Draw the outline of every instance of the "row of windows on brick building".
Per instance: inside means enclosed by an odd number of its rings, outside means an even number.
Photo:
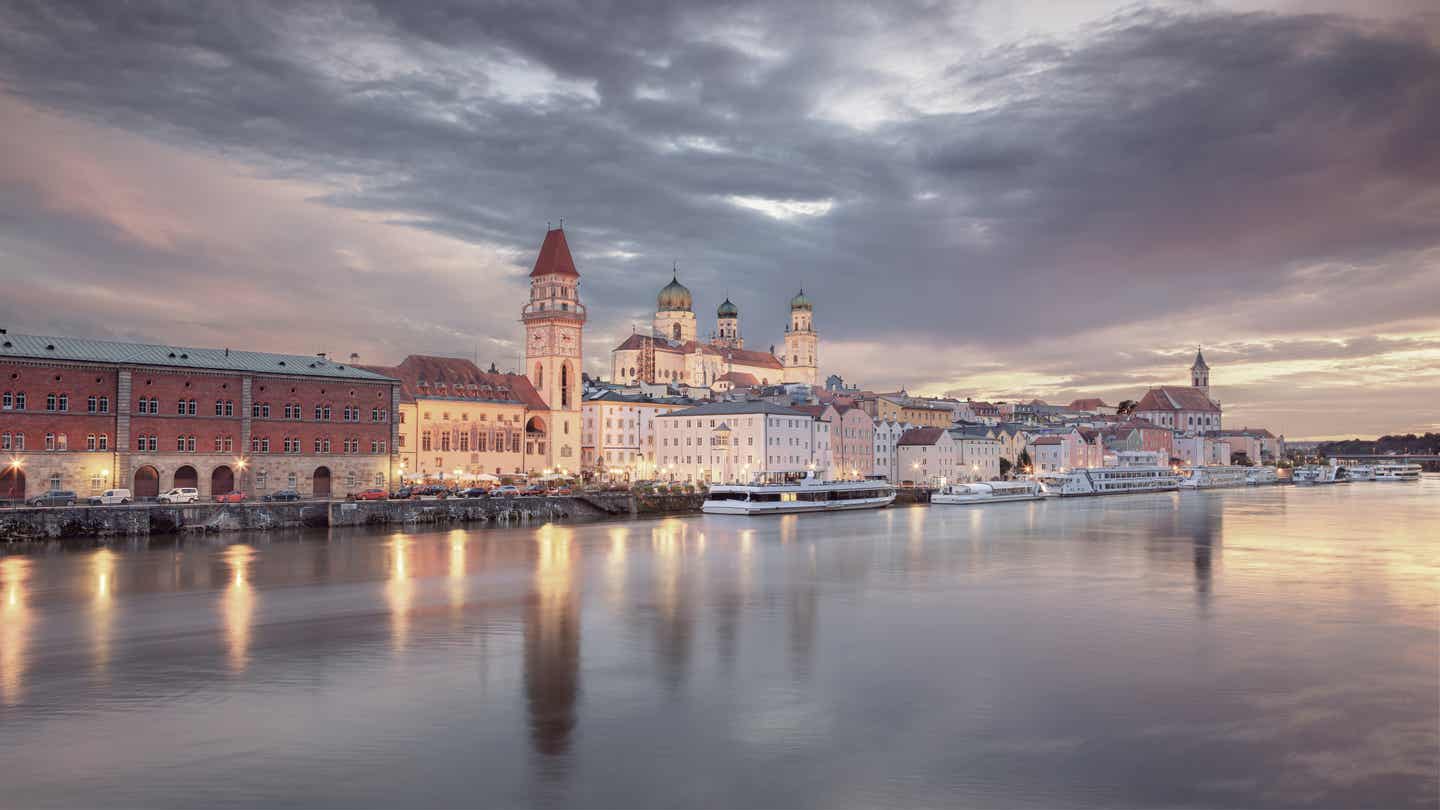
[[[297,403],[286,403],[281,410],[281,419],[296,421],[304,419],[304,408]],[[350,422],[362,422],[363,409],[357,406],[345,406],[341,411],[341,421]],[[270,403],[257,402],[252,404],[252,419],[270,419],[272,415],[272,407]],[[313,410],[313,421],[333,421],[333,408],[329,405],[316,405]],[[370,408],[369,421],[379,423],[388,422],[388,408]]]
[[[6,391],[0,394],[0,410],[28,410],[28,397],[25,391]],[[70,412],[70,395],[65,393],[48,393],[45,399],[45,410],[49,412]],[[110,400],[108,396],[91,395],[86,398],[86,413],[110,413]]]
[[[340,447],[340,453],[355,455],[362,454],[362,448],[368,446],[361,439],[353,437],[344,439],[337,445],[329,438],[320,437],[313,440],[313,452],[317,454],[332,454],[336,446]],[[300,438],[285,437],[280,442],[281,452],[287,454],[299,454],[303,452],[304,443]],[[251,437],[250,452],[256,454],[267,454],[272,452],[270,437]],[[383,440],[369,440],[368,447],[368,454],[385,454],[387,450],[387,442]]]
[[[0,450],[22,451],[26,449],[26,438],[24,432],[2,432],[0,436]],[[43,446],[46,451],[60,452],[69,450],[68,434],[48,432],[43,436]],[[91,433],[86,435],[85,444],[85,451],[106,451],[110,450],[108,434],[100,433]]]

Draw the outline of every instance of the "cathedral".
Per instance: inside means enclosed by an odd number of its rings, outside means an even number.
[[[638,331],[612,350],[612,379],[618,383],[671,383],[716,389],[786,383],[818,384],[818,337],[813,324],[813,306],[802,290],[790,300],[790,323],[786,326],[783,353],[746,349],[741,333],[738,307],[727,298],[716,310],[716,330],[705,340],[700,339],[691,291],[678,281],[678,272],[657,296],[657,308],[649,335]]]

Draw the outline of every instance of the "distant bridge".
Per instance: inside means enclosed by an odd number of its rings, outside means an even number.
[[[1332,458],[1338,463],[1356,463],[1363,462],[1367,463],[1382,462],[1411,462],[1420,464],[1423,470],[1431,472],[1440,472],[1440,455],[1434,454],[1403,454],[1399,455],[1377,454],[1337,454]]]

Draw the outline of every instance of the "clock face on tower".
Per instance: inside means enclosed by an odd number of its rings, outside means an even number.
[[[537,355],[545,353],[548,347],[547,334],[545,330],[536,330],[531,333],[529,341],[529,352],[533,355]]]
[[[574,330],[566,329],[562,329],[558,331],[559,353],[569,356],[578,356],[578,336]]]

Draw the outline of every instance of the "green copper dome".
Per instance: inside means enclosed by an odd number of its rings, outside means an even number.
[[[688,288],[678,282],[678,275],[660,291],[657,299],[658,309],[662,311],[689,311],[692,307],[692,295]]]
[[[793,310],[814,310],[811,302],[801,289],[790,301],[790,308]]]
[[[718,318],[734,318],[738,317],[738,309],[735,304],[730,301],[727,297],[719,306],[716,313]]]

